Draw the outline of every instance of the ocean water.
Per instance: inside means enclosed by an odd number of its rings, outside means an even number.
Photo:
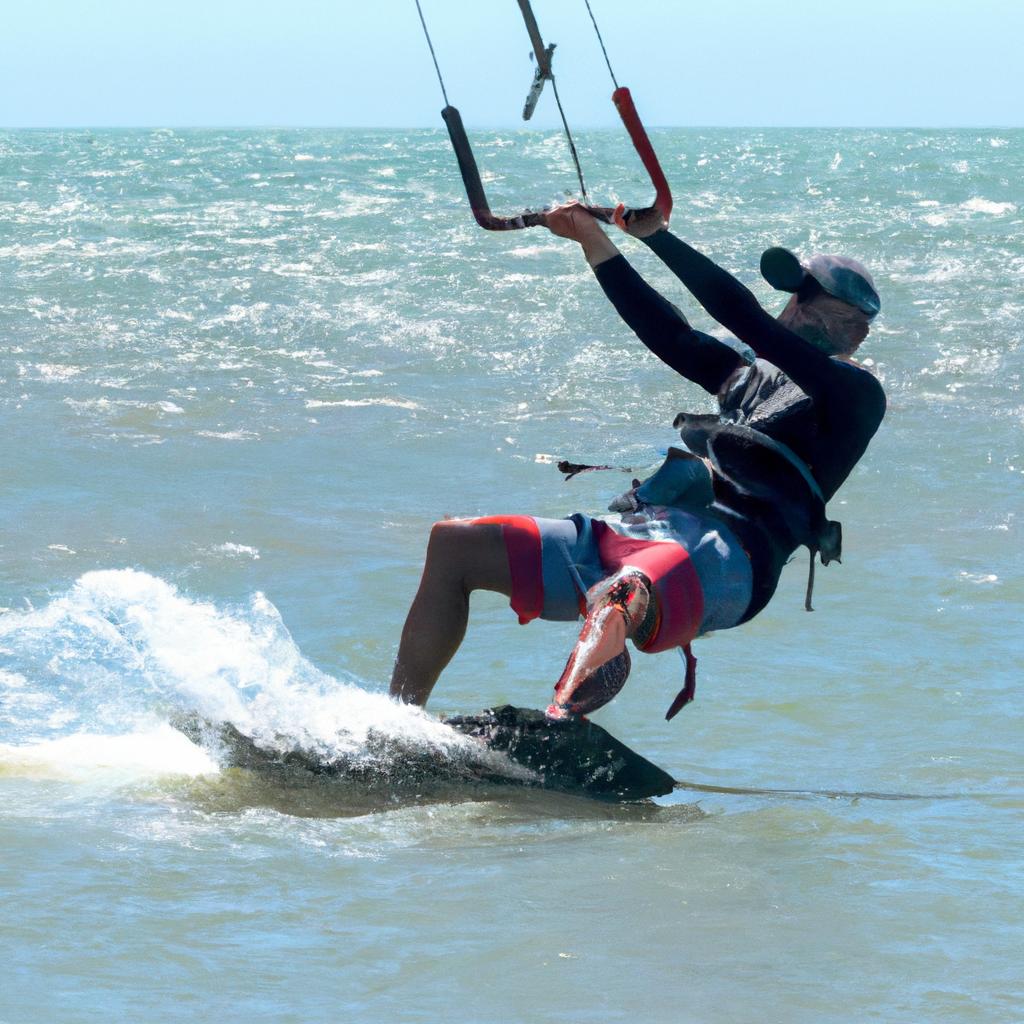
[[[831,510],[845,524],[844,564],[819,571],[814,614],[802,611],[805,559],[788,568],[775,601],[753,624],[699,642],[699,699],[670,724],[662,716],[682,677],[674,656],[636,657],[631,683],[596,719],[686,784],[670,798],[626,808],[462,780],[477,753],[429,715],[394,705],[383,695],[431,522],[447,514],[599,511],[628,481],[614,472],[561,481],[551,457],[645,466],[670,443],[675,412],[710,408],[708,398],[645,353],[607,304],[574,246],[540,231],[486,234],[471,222],[444,131],[156,131],[3,132],[0,136],[0,931],[0,1021],[391,1021],[1006,1022],[1024,1020],[1022,492],[1024,485],[1024,131],[661,130],[654,139],[676,194],[675,229],[745,281],[772,308],[783,304],[756,275],[766,245],[851,253],[874,270],[884,309],[862,351],[888,390],[889,416]],[[543,707],[575,635],[571,624],[518,625],[500,597],[476,595],[468,640],[435,691],[431,712],[466,712],[504,702]],[[258,775],[227,767],[217,743],[192,744],[172,724],[193,711],[273,742],[362,758],[375,769],[371,785]],[[476,151],[496,213],[557,200],[573,182],[562,141],[554,133],[478,132]],[[578,139],[595,197],[646,203],[651,190],[620,132],[592,133]],[[650,254],[627,238],[622,249],[702,327],[714,327]],[[443,780],[422,780],[409,767],[424,757],[453,767]]]

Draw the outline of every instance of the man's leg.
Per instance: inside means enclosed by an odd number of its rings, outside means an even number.
[[[405,622],[390,687],[390,694],[408,703],[425,704],[438,678],[457,651],[464,637],[468,619],[470,593],[478,588],[512,596],[512,581],[503,529],[500,524],[469,521],[446,521],[437,523],[432,528],[421,582]]]

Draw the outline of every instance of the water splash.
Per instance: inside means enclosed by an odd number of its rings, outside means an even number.
[[[256,593],[245,607],[224,608],[186,596],[164,580],[134,569],[91,571],[42,609],[8,613],[0,619],[0,648],[6,661],[0,676],[0,765],[24,764],[36,772],[42,764],[102,767],[105,763],[144,775],[160,770],[190,774],[211,770],[211,763],[169,726],[184,717],[231,725],[269,752],[299,750],[309,757],[359,766],[362,775],[375,771],[388,775],[411,762],[429,762],[454,771],[495,761],[479,745],[423,712],[361,688],[355,679],[340,679],[322,672],[302,655],[271,601]],[[213,729],[206,744],[209,752],[220,751]]]

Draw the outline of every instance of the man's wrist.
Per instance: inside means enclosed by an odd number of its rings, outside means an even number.
[[[650,234],[643,236],[637,236],[642,242],[652,247],[657,245],[658,241],[666,238],[671,237],[668,226],[663,226]]]
[[[589,265],[594,268],[618,255],[619,251],[615,245],[599,228],[596,233],[580,240],[583,251]]]

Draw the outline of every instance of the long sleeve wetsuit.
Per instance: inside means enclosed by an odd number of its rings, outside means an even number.
[[[730,346],[691,327],[679,310],[645,282],[621,254],[596,266],[595,277],[618,312],[649,350],[673,369],[717,397],[721,421],[746,425],[789,447],[808,467],[827,501],[832,497],[857,463],[883,418],[886,403],[883,388],[865,368],[832,357],[792,332],[763,309],[747,287],[690,246],[664,229],[645,240],[714,319],[755,352],[756,361],[747,360]],[[755,575],[755,594],[745,619],[749,619],[765,605],[776,587],[781,568],[795,548],[785,530],[775,528],[770,515],[755,520],[743,510],[726,508],[727,517],[750,555]]]

